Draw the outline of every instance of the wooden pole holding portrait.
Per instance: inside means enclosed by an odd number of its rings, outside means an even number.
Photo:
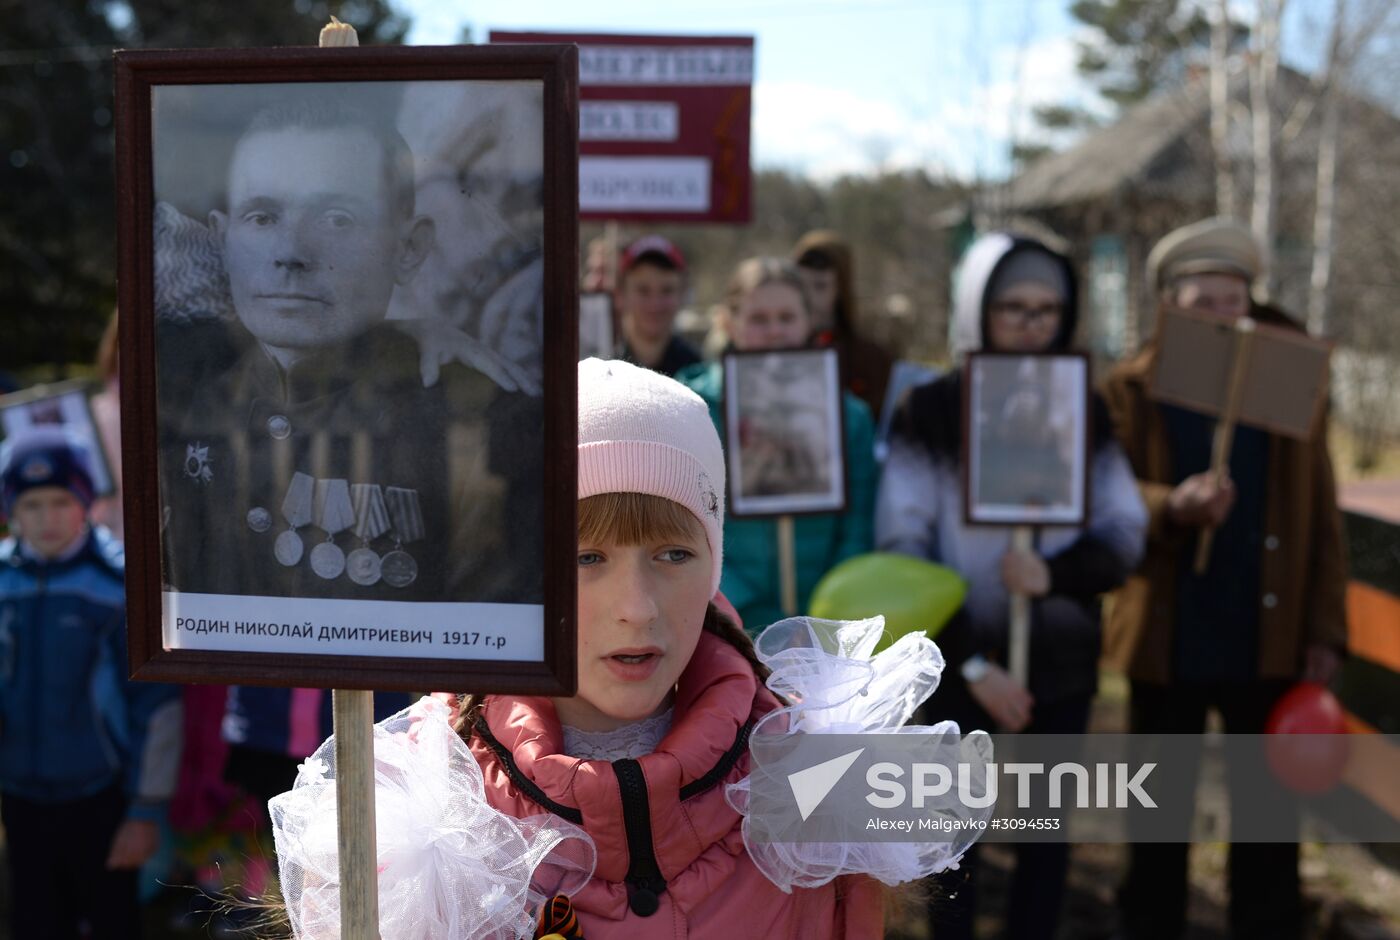
[[[341,940],[378,940],[379,932],[373,733],[373,692],[358,690],[333,690],[333,714],[335,743]]]
[[[1229,479],[1230,460],[1243,397],[1244,384],[1249,368],[1249,361],[1256,321],[1248,317],[1241,317],[1235,324],[1237,338],[1232,359],[1230,378],[1223,411],[1217,420],[1213,438],[1211,471],[1217,486],[1224,486]],[[1193,568],[1197,575],[1204,574],[1209,565],[1215,530],[1213,526],[1201,529]]]
[[[796,616],[798,612],[796,572],[794,518],[789,513],[778,517],[776,521],[781,603],[783,614],[788,617]]]
[[[604,225],[604,243],[606,255],[606,288],[615,293],[619,287],[618,278],[621,247],[620,240],[620,225],[615,219],[608,219]]]
[[[373,691],[336,689],[332,691],[333,731],[335,742],[338,856],[342,940],[378,940],[379,932],[375,801],[374,796]],[[330,23],[321,30],[318,43],[321,48],[358,47],[358,36],[353,28],[332,16]]]
[[[1072,353],[1017,354],[982,352],[969,354],[964,373],[961,465],[963,469],[965,520],[969,525],[1010,528],[1009,551],[1033,552],[1035,527],[1045,525],[1083,526],[1088,520],[1091,394],[1088,357]],[[1025,593],[1009,592],[1007,670],[1023,687],[1029,682],[1033,602]]]
[[[1011,592],[1009,599],[1009,610],[1008,671],[1023,687],[1029,684],[1029,645],[1031,621],[1031,597],[1023,592]],[[1034,529],[1029,526],[1022,525],[1012,528],[1011,549],[1017,552],[1031,552],[1034,546]]]

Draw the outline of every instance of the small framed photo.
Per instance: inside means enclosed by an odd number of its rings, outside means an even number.
[[[964,478],[967,521],[972,524],[1021,525],[1082,525],[1087,521],[1090,432],[1090,374],[1088,357],[1078,354],[1032,355],[977,353],[968,356],[964,382]]]
[[[11,437],[32,427],[42,425],[61,426],[87,448],[90,458],[95,496],[112,496],[115,491],[114,476],[94,420],[89,403],[90,382],[80,379],[32,387],[0,397],[0,436]]]
[[[723,363],[729,513],[736,517],[772,516],[843,511],[846,505],[846,482],[842,388],[837,350],[827,348],[726,354]]]
[[[121,342],[130,654],[134,677],[174,681],[355,688],[570,694],[575,686],[575,539],[577,228],[576,48],[541,45],[119,52],[116,56]]]
[[[579,360],[595,357],[609,359],[614,357],[615,346],[613,325],[614,317],[612,295],[606,292],[587,292],[581,294],[579,300]]]

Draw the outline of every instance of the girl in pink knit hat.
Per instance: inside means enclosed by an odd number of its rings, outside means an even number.
[[[591,360],[579,365],[578,512],[578,694],[570,698],[464,695],[458,724],[483,770],[488,801],[511,816],[528,817],[546,810],[584,827],[599,852],[593,878],[572,900],[584,937],[722,937],[880,937],[883,926],[881,885],[861,875],[841,876],[821,887],[785,892],[758,871],[746,851],[739,814],[725,800],[725,787],[748,774],[748,735],[758,719],[783,705],[761,681],[768,675],[719,588],[726,472],[721,446],[702,399],[666,376],[624,363]]]
[[[910,635],[883,653],[870,655],[884,624],[879,618],[847,624],[793,618],[772,626],[754,647],[718,588],[723,554],[725,467],[720,442],[703,399],[671,378],[622,362],[591,359],[578,364],[578,688],[574,696],[460,695],[451,733],[444,704],[429,698],[376,728],[381,930],[384,940],[478,940],[518,934],[486,926],[504,906],[518,913],[544,905],[537,936],[576,938],[881,938],[887,889],[955,866],[968,842],[944,840],[921,846],[854,843],[770,843],[750,839],[749,825],[750,735],[793,735],[836,723],[848,731],[957,733],[956,726],[912,730],[904,724],[942,674],[943,657],[926,637]],[[284,887],[299,939],[337,937],[333,865],[307,849],[315,843],[334,853],[334,816],[322,759],[334,745],[330,741],[302,768],[296,789],[271,801]],[[542,860],[555,842],[574,841],[570,863]],[[520,907],[520,876],[530,881],[531,900]],[[824,675],[846,691],[842,698],[820,683]],[[856,695],[853,668],[867,679]],[[764,686],[769,678],[794,704]],[[878,691],[898,687],[894,701]]]

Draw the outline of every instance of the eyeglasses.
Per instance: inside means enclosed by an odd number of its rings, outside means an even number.
[[[990,307],[990,314],[1008,325],[1040,327],[1045,327],[1057,322],[1063,313],[1063,306],[1059,304],[1052,304],[1030,307],[1018,302],[993,302]]]

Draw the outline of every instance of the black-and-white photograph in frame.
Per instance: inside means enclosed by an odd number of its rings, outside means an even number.
[[[833,348],[726,354],[724,361],[724,407],[729,487],[729,513],[735,517],[780,515],[843,511],[846,499],[846,475],[844,459],[839,356]]]
[[[29,388],[0,397],[0,437],[8,438],[36,426],[61,426],[70,438],[86,448],[93,477],[94,494],[99,497],[111,496],[116,490],[109,456],[102,445],[92,413],[89,398],[91,383],[78,379]]]
[[[1082,525],[1087,520],[1087,481],[1090,385],[1088,357],[1080,355],[1020,355],[979,353],[968,356],[966,441],[967,513],[969,522],[1011,525]]]
[[[594,291],[581,294],[579,300],[579,361],[592,358],[612,359],[615,354],[613,299],[611,293]]]
[[[546,228],[576,221],[547,217],[545,81],[445,77],[440,80],[306,80],[152,84],[150,91],[151,262],[160,515],[161,641],[164,649],[529,663],[545,661],[546,403],[545,302]],[[574,235],[558,254],[577,254]]]

